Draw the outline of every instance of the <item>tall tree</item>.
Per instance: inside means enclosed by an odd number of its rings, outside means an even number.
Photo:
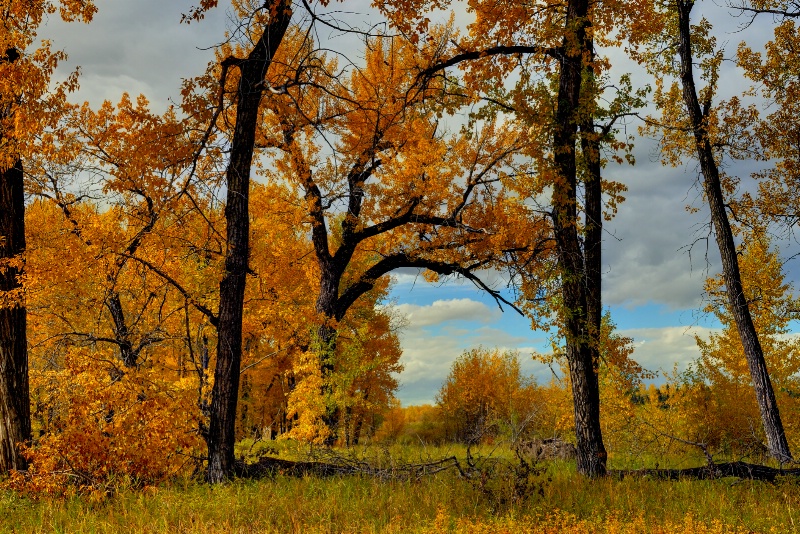
[[[599,265],[602,234],[598,214],[600,181],[598,156],[592,154],[588,162],[592,172],[597,172],[596,178],[587,182],[587,219],[591,215],[594,220],[587,220],[588,231],[585,249],[581,247],[578,229],[578,176],[576,160],[576,140],[579,124],[580,99],[587,92],[583,84],[587,68],[586,57],[594,53],[590,33],[589,4],[588,0],[570,0],[568,4],[558,79],[557,105],[553,136],[554,164],[558,172],[553,182],[552,205],[553,228],[558,251],[566,342],[566,355],[569,366],[573,395],[579,471],[589,476],[604,475],[607,455],[603,442],[600,423],[599,364],[599,341],[601,313]],[[591,142],[587,137],[584,146]],[[593,153],[596,147],[589,147]]]
[[[294,67],[300,76],[285,76],[300,81],[300,87],[290,88],[286,96],[270,100],[274,107],[265,129],[265,143],[278,149],[277,169],[304,199],[319,272],[317,308],[322,324],[318,332],[323,371],[327,376],[334,371],[336,324],[344,319],[353,304],[389,274],[400,268],[423,268],[431,278],[454,275],[465,278],[503,303],[502,293],[488,285],[477,273],[481,270],[502,267],[511,254],[536,264],[550,249],[542,237],[547,225],[542,217],[527,217],[527,209],[505,189],[508,181],[524,170],[513,161],[524,141],[519,132],[488,120],[484,128],[466,128],[453,136],[442,127],[441,115],[466,103],[459,95],[448,95],[445,88],[429,78],[417,76],[421,54],[418,44],[386,37],[368,40],[365,66],[346,77],[331,75],[310,81],[302,68]],[[333,157],[322,158],[317,155],[325,143],[336,151]],[[332,64],[319,58],[314,74]],[[329,413],[327,424],[334,426],[339,418]],[[508,232],[512,226],[527,232]]]
[[[719,170],[707,131],[707,120],[711,105],[712,91],[707,91],[702,108],[699,100],[693,73],[692,29],[689,15],[695,2],[678,0],[676,6],[678,13],[678,54],[680,58],[680,74],[683,98],[688,113],[704,183],[705,196],[709,206],[716,239],[722,261],[724,279],[730,309],[736,323],[744,350],[769,447],[771,453],[779,462],[788,462],[792,459],[763,352],[742,284],[737,253],[723,195]]]
[[[211,483],[221,482],[230,476],[234,459],[235,428],[242,346],[242,316],[249,255],[249,206],[250,176],[262,97],[265,91],[265,76],[288,27],[291,17],[291,2],[287,0],[271,0],[262,5],[241,6],[251,15],[252,25],[248,30],[254,43],[245,57],[227,57],[222,61],[223,72],[232,67],[238,68],[239,76],[236,97],[236,119],[226,174],[227,196],[225,212],[227,234],[225,272],[220,283],[219,299],[217,357],[214,375],[208,434],[208,468],[206,478]]]
[[[26,311],[23,292],[19,279],[23,265],[22,255],[25,249],[24,210],[24,183],[23,160],[35,147],[37,134],[47,125],[52,125],[55,117],[59,114],[67,91],[77,86],[75,74],[51,92],[49,85],[53,70],[65,54],[51,50],[47,41],[37,48],[31,48],[42,19],[58,10],[64,20],[90,20],[95,10],[92,0],[66,0],[59,2],[36,0],[31,2],[13,1],[3,4],[0,22],[0,208],[0,325],[0,475],[11,469],[21,469],[26,465],[16,446],[30,438],[30,417],[26,331]]]
[[[724,156],[723,149],[733,158],[741,158],[751,153],[742,141],[750,138],[746,126],[750,114],[734,99],[717,109],[713,105],[722,56],[710,34],[710,24],[704,19],[692,26],[691,14],[696,2],[692,0],[677,0],[668,5],[664,13],[666,18],[664,34],[656,39],[657,43],[649,57],[650,67],[659,80],[656,100],[664,115],[664,121],[672,131],[664,134],[665,146],[674,162],[680,155],[693,153],[698,160],[703,181],[704,195],[710,209],[711,221],[722,262],[723,276],[730,312],[734,319],[742,343],[770,452],[780,462],[793,461],[759,338],[752,317],[743,284],[724,190],[731,190],[732,180],[721,172],[718,159]],[[698,91],[694,73],[697,57],[702,57],[701,72],[708,85]],[[665,74],[673,75],[679,80],[670,86],[662,82]],[[663,51],[664,44],[674,55],[667,60],[674,63],[665,65]],[[682,102],[683,110],[676,106],[676,102]]]
[[[26,328],[26,310],[23,299],[21,283],[18,278],[22,273],[22,254],[25,250],[24,205],[24,178],[21,158],[16,154],[5,156],[8,161],[0,163],[0,263],[0,326],[0,474],[13,469],[22,469],[26,464],[16,445],[30,439],[31,426],[30,417]],[[10,64],[20,60],[19,52],[14,48],[9,48],[0,62],[0,69],[3,63]],[[2,118],[6,128],[12,117],[8,109]],[[0,142],[8,143],[8,134],[0,129]]]
[[[443,45],[424,72],[427,76],[458,64],[466,65],[465,91],[477,101],[483,97],[496,112],[511,113],[527,128],[531,141],[524,151],[535,163],[536,178],[518,181],[518,191],[536,204],[550,187],[551,204],[540,208],[550,216],[557,263],[560,327],[566,341],[574,398],[579,471],[591,477],[605,473],[605,455],[600,428],[597,372],[602,301],[600,280],[603,209],[603,197],[613,205],[624,187],[603,180],[600,172],[605,162],[599,149],[604,143],[616,150],[630,148],[613,139],[615,121],[641,102],[626,80],[607,111],[600,108],[601,80],[609,62],[595,56],[594,40],[613,46],[620,45],[619,35],[635,25],[633,10],[638,10],[637,17],[646,15],[646,4],[615,2],[599,5],[580,0],[572,0],[558,4],[547,2],[524,4],[472,1],[471,6],[477,16],[466,35],[451,50]],[[427,2],[420,0],[416,10],[409,14],[405,3],[390,4],[389,14],[402,30],[411,32],[427,26],[420,13]],[[544,316],[536,303],[542,302],[542,273],[534,269],[525,274],[534,281],[523,281],[533,315]],[[510,89],[505,89],[508,72],[516,73],[520,82]]]

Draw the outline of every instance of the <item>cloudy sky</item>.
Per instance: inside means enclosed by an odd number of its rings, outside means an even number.
[[[718,270],[718,256],[713,239],[709,239],[708,214],[702,205],[695,162],[674,169],[660,166],[654,140],[638,139],[635,167],[608,167],[606,176],[627,184],[629,191],[616,219],[608,225],[604,245],[604,300],[622,334],[635,338],[635,359],[651,370],[670,370],[676,362],[682,367],[697,356],[693,335],[706,336],[716,325],[712,319],[701,314],[703,279]],[[178,101],[181,78],[199,75],[213,56],[209,48],[221,41],[230,23],[224,7],[212,11],[202,23],[179,24],[181,15],[193,5],[190,0],[98,0],[99,11],[91,25],[65,24],[53,16],[40,30],[40,37],[51,39],[56,48],[64,49],[71,57],[61,70],[62,74],[81,65],[81,89],[74,99],[98,105],[106,98],[116,103],[123,92],[146,95],[155,108],[165,108],[171,100]],[[479,346],[519,349],[524,369],[542,381],[549,380],[551,370],[532,361],[530,353],[549,351],[548,333],[532,331],[528,322],[510,310],[500,311],[495,303],[466,283],[455,282],[431,286],[411,273],[397,276],[392,296],[394,304],[409,320],[402,337],[405,369],[399,396],[404,404],[431,403],[453,360],[464,350]],[[741,31],[741,21],[709,1],[699,5],[721,30],[719,41],[733,51],[738,41],[762,42],[771,35],[769,20]],[[333,8],[348,11],[340,16],[375,21],[365,1],[348,1]],[[329,39],[329,45],[357,55],[357,41],[322,29],[318,38]],[[724,73],[722,87],[733,92],[743,85],[740,73],[732,68]],[[637,81],[646,79],[633,65],[625,65]],[[687,213],[686,205],[702,208],[696,213]],[[464,12],[457,19],[469,20]]]

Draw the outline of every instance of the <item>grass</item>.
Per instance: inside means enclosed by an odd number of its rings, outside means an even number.
[[[359,476],[296,479],[280,476],[258,481],[239,480],[213,487],[192,481],[178,481],[168,486],[137,491],[124,490],[108,498],[79,497],[66,500],[33,500],[8,492],[0,492],[0,532],[123,532],[127,533],[218,532],[365,532],[524,532],[800,532],[800,483],[786,478],[774,484],[733,480],[668,482],[643,479],[589,481],[576,475],[573,463],[552,461],[544,472],[531,478],[530,494],[519,502],[508,503],[502,473],[491,494],[449,472],[415,481],[381,481]],[[453,447],[442,449],[406,448],[396,454],[404,454],[406,462],[464,451]],[[363,453],[399,462],[390,450],[365,449]],[[300,454],[298,449],[281,453]]]

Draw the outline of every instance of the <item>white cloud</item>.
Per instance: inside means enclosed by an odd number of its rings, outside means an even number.
[[[437,300],[431,304],[423,306],[412,304],[399,304],[394,306],[396,311],[408,318],[410,328],[418,328],[437,325],[448,321],[461,320],[485,322],[489,322],[497,318],[500,310],[492,310],[482,303],[468,298]]]
[[[710,334],[720,330],[699,326],[670,326],[658,328],[643,328],[620,330],[618,334],[633,338],[635,349],[632,358],[645,368],[651,371],[663,371],[670,372],[676,363],[679,370],[684,370],[690,362],[694,361],[700,354],[695,341],[695,335],[706,340]]]
[[[401,388],[398,395],[405,404],[431,403],[449,373],[452,364],[464,351],[481,346],[492,349],[509,350],[519,350],[521,366],[525,374],[542,373],[530,357],[532,347],[545,342],[543,335],[529,330],[523,333],[506,330],[510,316],[479,302],[467,298],[439,300],[427,306],[407,304],[396,305],[395,309],[408,317],[411,326],[403,331],[401,338],[403,353],[401,360],[406,369],[400,374]],[[475,328],[458,321],[478,321],[486,324]]]

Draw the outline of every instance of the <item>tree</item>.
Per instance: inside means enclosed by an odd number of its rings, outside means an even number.
[[[63,20],[91,20],[96,8],[91,0],[66,0],[59,3],[41,0],[32,2],[12,2],[3,7],[3,17],[0,26],[0,146],[0,268],[0,388],[0,474],[26,466],[17,445],[30,439],[30,420],[26,326],[26,313],[23,290],[19,280],[23,270],[22,254],[25,250],[23,161],[35,148],[37,134],[59,115],[67,91],[77,86],[75,74],[49,93],[50,78],[57,64],[66,55],[51,50],[48,42],[43,42],[38,48],[32,49],[37,29],[43,18],[59,10]]]
[[[562,333],[566,339],[574,399],[579,471],[591,477],[605,473],[605,457],[599,418],[599,393],[597,380],[599,336],[602,306],[600,280],[603,193],[615,204],[625,187],[603,180],[600,172],[605,163],[600,150],[602,145],[629,151],[630,146],[614,139],[614,123],[643,102],[626,81],[607,110],[599,105],[603,90],[600,83],[608,66],[607,59],[595,56],[594,41],[613,46],[621,44],[620,35],[636,35],[632,30],[648,23],[648,3],[611,2],[598,5],[582,0],[556,4],[544,2],[521,5],[516,3],[474,2],[470,5],[477,17],[464,38],[443,41],[423,74],[430,76],[455,65],[465,64],[464,91],[477,102],[485,98],[492,113],[512,114],[526,127],[531,140],[524,153],[536,162],[533,179],[520,180],[517,191],[535,204],[550,187],[551,205],[540,209],[549,216],[557,263],[554,270],[558,278],[558,305],[543,313],[543,288],[552,287],[553,265],[544,270],[534,268],[523,274],[523,305],[540,319],[556,309],[561,316]],[[422,1],[389,3],[384,8],[401,31],[422,33],[428,28],[424,9],[435,5]],[[521,81],[509,90],[504,89],[511,72]]]
[[[498,435],[503,427],[515,426],[520,431],[532,427],[537,410],[537,388],[534,380],[521,374],[519,356],[514,353],[479,348],[465,352],[453,362],[450,372],[436,397],[441,416],[451,440],[471,444],[479,443],[484,439]]]
[[[523,142],[519,131],[491,120],[482,128],[465,128],[451,135],[442,126],[441,115],[459,107],[464,100],[419,75],[421,46],[397,38],[379,37],[367,40],[366,65],[346,76],[335,71],[335,63],[324,57],[314,57],[309,44],[302,41],[290,57],[300,57],[315,68],[287,63],[285,71],[274,72],[269,84],[276,86],[284,79],[295,80],[284,95],[270,99],[270,114],[265,116],[263,144],[273,148],[277,176],[296,187],[296,194],[306,207],[312,242],[319,269],[319,290],[316,307],[322,322],[316,338],[323,378],[335,371],[337,327],[354,304],[396,268],[425,268],[428,277],[462,276],[495,297],[499,303],[508,301],[475,273],[504,266],[511,255],[533,264],[548,253],[548,246],[539,239],[545,224],[542,217],[528,217],[526,207],[506,190],[506,182],[524,170],[513,161]],[[326,422],[334,431],[340,416],[334,411],[326,415]],[[319,156],[325,145],[334,152],[330,157]],[[510,228],[526,228],[527,232],[508,232]]]
[[[587,239],[585,250],[581,249],[577,225],[578,190],[575,139],[579,127],[578,114],[581,98],[587,91],[581,87],[587,68],[593,68],[585,60],[586,55],[594,52],[590,33],[589,2],[585,0],[569,0],[567,8],[558,83],[557,105],[553,136],[554,164],[557,174],[553,183],[552,212],[554,235],[558,251],[566,342],[566,353],[573,391],[579,471],[592,477],[605,474],[606,451],[603,442],[600,421],[600,404],[598,375],[599,357],[599,338],[601,310],[600,273],[601,221],[599,206],[601,205],[599,176],[587,182]],[[589,167],[594,171],[599,171],[599,156],[593,156]]]
[[[771,245],[769,237],[764,231],[755,230],[746,234],[738,253],[744,291],[763,350],[771,381],[775,387],[777,399],[784,408],[791,404],[799,385],[797,375],[800,370],[800,348],[796,340],[785,337],[789,332],[789,324],[795,315],[797,299],[791,292],[791,286],[785,282],[780,258]],[[753,427],[758,426],[759,414],[758,406],[754,401],[743,402],[752,386],[745,352],[727,296],[723,277],[719,275],[706,281],[706,291],[710,299],[706,310],[714,313],[723,325],[722,333],[711,335],[708,341],[696,339],[702,354],[696,364],[697,379],[708,385],[718,410],[715,442],[745,450],[761,434],[753,432]]]
[[[253,44],[242,58],[230,56],[222,60],[223,76],[222,88],[225,88],[224,73],[231,67],[236,67],[239,73],[236,101],[236,118],[226,175],[227,197],[225,208],[226,224],[226,248],[225,273],[220,283],[217,334],[217,354],[210,410],[210,422],[208,432],[208,463],[207,480],[212,483],[222,482],[230,476],[234,458],[236,408],[238,400],[242,342],[242,314],[249,256],[249,207],[250,177],[261,100],[265,89],[263,81],[290,22],[291,16],[291,3],[285,0],[273,0],[262,5],[252,2],[235,4],[240,16],[251,16],[251,25],[247,30]]]
[[[782,463],[792,459],[760,341],[752,317],[743,287],[733,232],[728,216],[725,192],[732,189],[731,179],[720,172],[718,160],[725,155],[719,148],[726,149],[732,158],[742,158],[749,154],[747,125],[753,114],[735,98],[717,110],[712,106],[722,55],[715,47],[715,41],[709,34],[711,25],[704,19],[694,26],[689,19],[695,2],[679,0],[669,5],[665,13],[667,17],[664,35],[656,39],[659,50],[650,56],[650,68],[659,78],[659,90],[656,94],[656,103],[663,111],[664,121],[673,131],[664,135],[667,150],[672,152],[672,158],[694,153],[700,164],[705,196],[711,213],[711,221],[722,261],[723,273],[729,305],[740,335],[771,454]],[[693,71],[695,58],[699,55],[702,59],[702,75],[709,83],[698,92]],[[676,67],[658,62],[663,44],[676,56]],[[665,90],[662,71],[678,77],[679,81]],[[683,103],[684,109],[676,109],[675,101]]]

